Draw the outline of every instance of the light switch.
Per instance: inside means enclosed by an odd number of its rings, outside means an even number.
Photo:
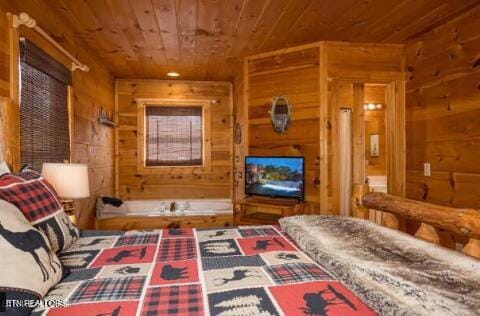
[[[431,175],[431,168],[430,163],[424,163],[424,176],[426,176],[430,177]]]

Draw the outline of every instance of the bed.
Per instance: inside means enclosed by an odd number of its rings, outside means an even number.
[[[71,270],[70,274],[49,292],[44,299],[55,301],[67,301],[67,307],[36,309],[32,315],[206,315],[365,315],[377,315],[372,309],[349,290],[329,272],[301,251],[295,244],[278,226],[246,226],[237,228],[207,229],[175,229],[119,232],[111,231],[83,231],[80,239],[69,249],[60,255],[63,265]]]
[[[347,217],[311,215],[282,218],[279,226],[242,226],[235,228],[201,229],[184,228],[180,229],[122,231],[85,231],[73,246],[58,256],[70,273],[46,295],[46,300],[66,302],[66,307],[36,309],[32,315],[262,315],[429,315],[480,315],[480,261],[466,255],[425,242],[406,234],[380,226],[363,219]],[[427,222],[462,235],[475,245],[480,237],[480,213],[476,210],[446,208],[377,193],[369,193],[363,199],[365,206],[415,219],[423,218]]]
[[[45,300],[67,301],[66,307],[37,309],[32,315],[285,315],[480,315],[480,262],[474,259],[374,224],[364,220],[329,216],[299,216],[281,219],[284,230],[276,226],[247,226],[235,228],[207,229],[175,229],[119,232],[115,231],[84,231],[81,238],[69,249],[60,255],[61,261],[71,272],[46,295]]]

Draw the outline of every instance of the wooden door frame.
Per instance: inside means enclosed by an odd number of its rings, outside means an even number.
[[[364,95],[364,85],[369,83],[380,84],[385,84],[387,161],[388,194],[405,197],[406,162],[405,102],[405,81],[400,79],[373,80],[368,78],[354,80],[350,79],[334,78],[332,82],[332,94],[330,100],[331,119],[332,144],[337,144],[339,140],[338,135],[338,123],[336,119],[340,107],[345,107],[345,104],[339,104],[334,95],[338,94],[340,83],[352,84],[352,145],[352,186],[362,183],[365,178],[365,168],[364,164],[365,146],[364,131],[365,127],[363,103]],[[339,205],[339,182],[334,180],[338,175],[338,144],[332,147],[332,203],[334,207]],[[388,227],[400,229],[404,229],[404,222],[393,215],[385,214],[383,224]]]

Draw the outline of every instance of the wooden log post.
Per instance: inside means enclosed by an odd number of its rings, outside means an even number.
[[[478,258],[480,258],[480,240],[471,238],[468,243],[467,243],[463,249],[463,252],[468,255]]]
[[[436,234],[438,236],[439,242],[440,245],[447,248],[454,249],[456,248],[456,243],[451,233],[450,232],[443,229],[435,228]]]
[[[419,221],[437,228],[443,229],[469,238],[480,239],[480,211],[472,209],[462,209],[436,205],[424,202],[412,200],[377,192],[372,192],[367,194],[363,198],[363,203],[366,207],[398,215],[404,218],[412,220]]]
[[[399,216],[398,215],[385,213],[382,217],[382,225],[384,226],[392,229],[404,231],[405,229],[405,221]]]
[[[363,205],[362,200],[363,196],[367,194],[369,191],[369,185],[367,184],[354,184],[353,187],[352,197],[351,204],[351,214],[355,217],[365,219],[369,219],[369,209]]]
[[[430,225],[424,223],[420,223],[419,229],[415,232],[414,236],[418,238],[429,242],[432,243],[440,245],[440,237],[434,227]]]

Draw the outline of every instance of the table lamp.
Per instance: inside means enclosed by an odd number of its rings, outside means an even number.
[[[87,164],[59,163],[44,163],[42,169],[42,175],[53,187],[61,199],[61,202],[65,211],[69,215],[74,215],[74,199],[80,199],[89,197],[90,193],[89,191],[88,168]]]

